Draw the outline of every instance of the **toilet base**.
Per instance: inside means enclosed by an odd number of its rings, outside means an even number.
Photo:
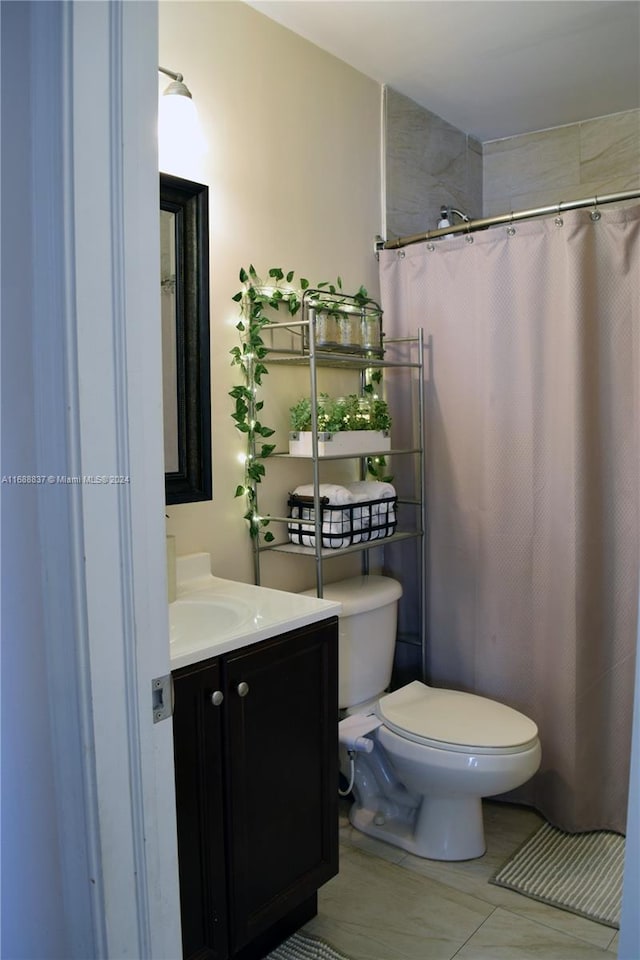
[[[455,861],[477,859],[486,852],[481,799],[476,797],[424,796],[412,818],[385,816],[379,812],[362,806],[356,800],[349,812],[349,820],[357,830],[423,858],[444,861]]]

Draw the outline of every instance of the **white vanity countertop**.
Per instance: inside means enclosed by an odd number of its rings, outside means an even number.
[[[176,600],[169,605],[170,631],[170,664],[172,670],[199,662],[322,620],[340,613],[341,603],[215,577],[210,573],[210,554],[202,553],[177,558],[177,585]]]

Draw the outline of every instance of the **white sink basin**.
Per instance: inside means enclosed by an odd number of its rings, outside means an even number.
[[[333,616],[337,616],[342,606],[335,602],[229,580],[213,576],[210,571],[210,558],[208,554],[194,554],[178,558],[178,597],[169,606],[170,640],[170,657],[172,670],[189,665]]]
[[[212,642],[222,633],[236,632],[238,628],[252,619],[252,610],[248,605],[238,598],[216,594],[208,597],[195,599],[178,599],[169,606],[170,624],[170,640],[172,644],[177,642],[198,644],[208,641]]]

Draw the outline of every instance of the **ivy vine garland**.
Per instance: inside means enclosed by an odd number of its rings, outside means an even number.
[[[269,519],[258,516],[256,487],[265,475],[264,461],[272,454],[276,444],[264,442],[274,435],[274,430],[260,421],[259,416],[264,404],[257,399],[256,392],[268,370],[264,360],[269,352],[262,337],[263,328],[271,322],[266,310],[279,311],[281,307],[293,318],[302,306],[301,294],[311,286],[306,278],[299,278],[297,290],[291,286],[295,275],[294,271],[285,272],[279,267],[269,269],[267,282],[261,279],[252,264],[247,270],[240,268],[239,278],[244,287],[232,297],[233,301],[240,304],[241,318],[236,327],[240,335],[241,343],[230,351],[232,357],[231,364],[240,366],[243,382],[228,392],[235,402],[235,410],[232,415],[236,429],[246,436],[247,446],[245,458],[244,483],[236,486],[235,497],[245,497],[247,508],[243,518],[247,520],[252,538],[258,539],[261,529],[268,526]],[[316,289],[325,291],[332,297],[339,297],[342,291],[342,282],[339,276],[335,284],[324,282],[318,284]],[[362,285],[353,299],[363,304],[368,302],[368,292]],[[269,530],[263,533],[264,542],[271,542],[276,538]],[[337,304],[335,300],[327,302],[328,311]],[[364,390],[374,390],[372,384]]]
[[[258,538],[261,527],[268,526],[268,519],[258,517],[255,486],[260,483],[265,474],[264,460],[275,450],[275,444],[263,442],[273,435],[274,430],[258,420],[264,402],[256,398],[256,388],[262,384],[262,377],[268,373],[264,360],[268,352],[262,337],[262,329],[271,321],[265,314],[266,309],[280,310],[281,304],[292,318],[301,308],[300,294],[290,286],[294,278],[293,270],[285,274],[281,268],[271,268],[268,273],[270,284],[264,284],[251,264],[247,270],[241,268],[239,278],[244,287],[231,298],[241,306],[241,319],[236,326],[241,338],[241,345],[231,349],[232,365],[240,366],[244,382],[234,387],[228,394],[235,400],[235,411],[232,415],[236,428],[247,438],[244,483],[236,487],[235,497],[245,496],[247,509],[243,517],[248,521],[251,537]],[[309,281],[303,278],[298,282],[302,292],[309,287]],[[266,542],[274,541],[274,535],[269,530],[263,535]],[[280,286],[284,280],[288,286]]]

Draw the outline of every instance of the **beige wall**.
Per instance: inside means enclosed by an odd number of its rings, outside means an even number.
[[[237,343],[237,307],[230,299],[239,288],[238,270],[252,262],[259,272],[278,265],[316,282],[341,275],[347,291],[364,284],[373,296],[378,292],[377,265],[373,252],[374,237],[380,233],[380,86],[240,2],[181,2],[162,0],[160,8],[159,64],[183,73],[197,105],[209,146],[205,160],[167,171],[206,183],[210,188],[213,502],[168,507],[167,532],[176,535],[177,555],[202,550],[211,553],[214,574],[251,582],[253,571],[242,499],[234,499],[234,490],[244,477],[238,459],[245,446],[231,421],[232,402],[227,393],[237,380],[237,368],[231,368],[229,352]],[[308,391],[307,385],[291,375],[268,374],[277,398],[264,422],[286,424],[288,406]],[[294,589],[314,583],[314,566],[272,556],[266,583]],[[278,491],[273,502],[282,509],[287,489],[311,479],[309,470],[290,472],[284,464],[272,462],[267,473]]]
[[[602,194],[640,188],[640,109],[578,123],[490,142],[483,143],[483,180],[484,214],[488,216]]]

